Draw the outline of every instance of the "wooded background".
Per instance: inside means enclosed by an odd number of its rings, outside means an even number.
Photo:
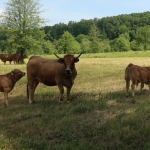
[[[116,16],[100,18],[101,19],[95,18],[88,20],[83,19],[78,22],[71,21],[67,24],[62,23],[56,24],[53,26],[45,26],[45,19],[40,17],[41,10],[40,12],[41,5],[35,0],[23,1],[25,0],[9,0],[6,4],[6,11],[0,15],[0,49],[1,53],[14,53],[41,54],[52,54],[53,52],[62,53],[79,53],[80,51],[84,51],[84,53],[92,53],[115,52],[129,51],[150,50],[150,12],[126,14]]]

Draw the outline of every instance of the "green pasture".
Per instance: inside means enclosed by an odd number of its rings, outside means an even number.
[[[59,93],[57,87],[50,87],[40,84],[37,88],[35,94],[35,104],[28,104],[26,96],[26,85],[27,81],[26,76],[17,82],[13,90],[9,94],[9,106],[6,107],[3,97],[3,93],[0,93],[0,150],[135,150],[146,150],[150,149],[150,96],[148,91],[148,87],[146,84],[141,95],[139,93],[139,88],[138,86],[135,92],[135,98],[131,97],[131,89],[129,98],[125,98],[125,87],[124,72],[127,65],[131,63],[143,66],[150,66],[150,51],[145,52],[108,53],[96,54],[85,54],[81,55],[80,60],[76,65],[78,74],[71,92],[71,103],[67,103],[65,100],[66,96],[64,94],[64,103],[58,103],[58,97]],[[16,68],[26,72],[26,64],[29,58],[25,59],[25,64],[21,65],[8,64],[4,65],[0,60],[0,74],[4,74]],[[55,56],[51,55],[44,56],[42,57],[51,58],[55,58]]]

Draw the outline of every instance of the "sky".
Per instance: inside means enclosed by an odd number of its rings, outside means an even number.
[[[69,20],[70,21],[78,22],[83,19],[87,20],[96,18],[100,19],[104,17],[116,16],[118,15],[136,13],[140,13],[148,11],[150,11],[150,0],[39,0],[39,3],[42,5],[41,10],[45,10],[41,13],[41,17],[47,20],[46,26],[52,26],[56,24],[63,23],[68,24]],[[10,0],[0,0],[0,13],[5,10],[6,2]]]

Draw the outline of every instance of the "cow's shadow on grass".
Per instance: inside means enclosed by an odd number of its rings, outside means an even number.
[[[70,97],[70,103],[81,103],[85,101],[87,103],[93,103],[97,101],[106,102],[106,103],[109,101],[114,101],[118,103],[123,103],[127,102],[130,103],[134,103],[139,100],[144,98],[144,99],[149,97],[149,93],[148,90],[143,90],[141,94],[137,91],[134,93],[136,93],[135,97],[133,97],[131,96],[131,92],[129,92],[129,96],[127,99],[126,95],[125,90],[120,90],[122,91],[111,91],[106,93],[96,92],[98,93],[86,92],[71,92]],[[50,92],[52,91],[43,93],[45,92],[39,94],[35,94],[34,103],[33,105],[46,103],[47,104],[57,104],[58,102],[59,106],[61,104],[68,104],[66,100],[66,93],[64,93],[63,100],[63,102],[61,103],[59,101],[59,92]],[[28,102],[27,97],[18,96],[17,98],[13,98],[12,99],[13,102],[13,99],[16,99],[16,102],[21,105],[22,104],[28,104]],[[15,104],[15,101],[14,102]]]
[[[71,92],[70,97],[70,103],[82,102],[84,101],[88,102],[97,100],[100,101],[115,101],[119,103],[129,102],[134,103],[139,100],[141,99],[145,99],[150,98],[150,94],[148,90],[147,89],[143,89],[141,94],[138,89],[135,92],[135,97],[132,97],[131,92],[132,91],[129,91],[129,95],[130,96],[126,97],[126,91],[124,90],[116,91],[112,91],[104,93],[99,92],[95,93],[89,92]],[[48,91],[50,92],[35,93],[34,100],[34,104],[32,105],[43,103],[59,103],[59,92],[54,92]],[[15,105],[19,107],[19,105],[25,105],[29,104],[28,100],[26,95],[13,96],[9,94],[9,98],[8,99],[10,107],[11,105]],[[3,94],[1,94],[0,97],[0,104],[6,106]],[[63,99],[63,103],[67,103],[66,100],[66,93],[64,93]]]

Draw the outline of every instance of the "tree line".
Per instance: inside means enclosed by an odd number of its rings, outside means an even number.
[[[9,0],[6,3],[6,11],[0,15],[0,51],[3,53],[14,53],[41,54],[52,54],[53,52],[62,53],[78,53],[83,50],[86,54],[87,53],[114,52],[119,51],[119,52],[132,50],[134,51],[141,50],[150,50],[150,12],[137,13],[127,14],[109,17],[105,17],[100,19],[96,18],[88,20],[83,19],[78,22],[71,21],[67,24],[62,23],[56,24],[53,26],[44,26],[45,19],[40,17],[40,13],[42,12],[41,7],[42,5],[36,0],[27,0],[29,1],[21,0]]]
[[[53,26],[45,26],[44,29],[45,33],[50,37],[48,39],[54,44],[58,51],[59,52],[63,52],[61,51],[63,50],[59,48],[61,40],[65,39],[68,34],[74,38],[77,42],[76,47],[78,47],[78,51],[77,48],[76,48],[76,52],[80,51],[81,50],[88,53],[108,52],[123,51],[127,51],[131,50],[135,51],[142,50],[149,50],[150,48],[150,12],[146,11],[148,12],[127,14],[109,17],[105,17],[100,19],[96,18],[88,20],[83,19],[79,22],[75,22],[71,21],[67,24],[62,23],[56,24]],[[71,51],[74,52],[74,50]],[[62,48],[62,44],[61,47]]]

